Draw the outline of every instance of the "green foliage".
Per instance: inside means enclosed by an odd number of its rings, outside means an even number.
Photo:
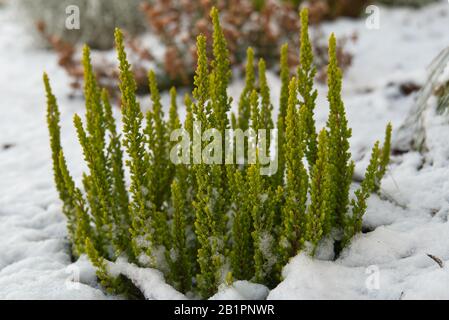
[[[90,218],[87,212],[86,204],[80,189],[76,187],[74,182],[68,171],[66,163],[61,149],[59,158],[59,162],[63,179],[67,194],[70,196],[70,205],[72,205],[72,213],[76,222],[72,224],[69,219],[69,232],[71,227],[74,228],[72,236],[73,247],[73,252],[75,256],[79,256],[80,254],[85,253],[85,246],[84,239],[92,235],[92,231],[90,225]]]
[[[170,90],[170,103],[169,116],[169,120],[168,133],[170,133],[175,130],[181,128],[181,122],[180,122],[177,109],[178,109],[177,102],[177,95],[176,90],[173,86]]]
[[[380,187],[380,184],[381,180],[385,174],[390,160],[391,146],[391,139],[392,127],[391,123],[388,123],[386,129],[384,142],[380,153],[379,164],[379,169],[377,170],[374,191],[378,191]]]
[[[198,63],[194,79],[194,85],[193,96],[196,100],[193,111],[196,117],[195,116],[195,120],[199,121],[204,127],[208,122],[208,118],[210,114],[210,106],[207,100],[209,96],[209,71],[208,60],[206,50],[206,37],[200,34],[197,38],[197,47]]]
[[[260,102],[261,106],[260,109],[260,127],[268,131],[274,128],[272,117],[272,113],[273,107],[271,103],[269,88],[267,81],[266,74],[266,67],[264,59],[260,59],[258,64],[259,80],[259,88],[261,101]],[[268,150],[270,145],[270,139],[268,139],[268,145],[267,143]]]
[[[372,192],[378,191],[380,182],[386,172],[386,168],[389,162],[390,155],[392,126],[390,122],[386,128],[385,139],[382,148],[380,148],[380,144],[378,140],[373,147],[369,164],[366,170],[364,180],[363,180],[359,189],[355,191],[355,199],[351,199],[352,216],[348,216],[345,225],[343,244],[344,247],[354,235],[362,231],[362,218],[367,206],[367,200]]]
[[[252,233],[254,229],[253,224],[253,219],[252,215],[253,203],[257,199],[251,199],[249,192],[248,185],[245,178],[245,174],[239,170],[236,170],[235,173],[231,174],[232,205],[231,210],[233,214],[232,233],[232,238],[233,244],[231,254],[231,264],[233,272],[233,277],[236,279],[251,279],[252,275],[254,275],[254,265],[246,263],[252,260],[254,253],[254,245],[252,239]]]
[[[288,44],[284,44],[281,48],[280,61],[280,72],[281,86],[280,91],[279,110],[277,122],[278,136],[277,148],[278,154],[278,170],[275,176],[275,181],[274,185],[282,185],[285,171],[285,139],[284,135],[285,127],[285,119],[287,112],[289,94],[289,90],[288,88],[290,75],[288,61]]]
[[[207,165],[203,163],[193,166],[194,182],[196,189],[193,205],[195,212],[195,232],[198,242],[198,257],[199,273],[197,277],[199,292],[205,297],[212,295],[226,276],[224,268],[226,261],[225,253],[226,231],[226,223],[227,217],[223,214],[229,210],[229,184],[226,178],[227,172],[224,164],[213,164]],[[226,93],[231,74],[226,40],[219,24],[218,11],[214,7],[211,11],[211,16],[214,27],[213,38],[213,58],[210,70],[206,52],[206,40],[204,36],[199,36],[197,40],[198,50],[198,64],[195,76],[195,87],[193,95],[197,102],[193,111],[195,120],[201,123],[201,130],[215,128],[224,138],[225,130],[229,128],[228,113],[230,109],[231,100]],[[226,149],[223,138],[222,145],[222,150]],[[203,140],[202,148],[207,145]],[[192,131],[199,130],[195,126]],[[193,150],[194,158],[196,150]]]
[[[147,172],[148,180],[146,189],[148,193],[148,198],[147,207],[151,213],[150,231],[152,235],[153,246],[159,248],[160,246],[168,248],[170,243],[168,225],[168,219],[165,204],[170,198],[170,186],[174,176],[174,164],[171,163],[169,154],[170,146],[169,134],[168,130],[177,120],[171,119],[167,124],[165,121],[154,71],[150,71],[148,76],[151,96],[152,109],[147,112],[146,117],[146,127],[144,131],[146,138],[147,146],[151,151],[148,155],[149,166]],[[177,118],[176,114],[171,117]],[[155,255],[153,258],[158,259]]]
[[[332,181],[332,204],[333,218],[338,226],[344,227],[349,201],[349,190],[354,169],[354,163],[349,159],[351,158],[349,140],[353,131],[348,126],[343,102],[341,97],[342,81],[342,74],[337,64],[336,49],[336,40],[333,33],[329,40],[329,55],[328,78],[328,98],[330,111],[327,123],[329,134],[329,157],[332,167],[331,171]]]
[[[164,120],[164,116],[154,71],[149,71],[149,80],[152,106],[152,110],[148,111],[146,115],[147,124],[145,131],[148,148],[153,151],[150,155],[149,159],[151,164],[148,174],[150,187],[149,192],[150,200],[154,210],[158,211],[162,210],[163,203],[169,199],[169,193],[171,181],[173,177],[174,170],[173,166],[169,160],[169,130],[171,126],[176,126],[176,111],[172,111],[172,118],[167,125]],[[171,109],[173,109],[173,98],[172,96]]]
[[[56,99],[51,89],[48,76],[44,73],[43,78],[47,100],[47,122],[50,138],[50,146],[52,154],[53,174],[56,188],[63,203],[63,212],[67,219],[67,223],[69,238],[73,244],[77,241],[75,237],[75,231],[77,227],[74,200],[70,193],[66,187],[66,183],[64,178],[63,171],[68,172],[64,156],[61,145],[60,128],[60,114]],[[75,244],[75,251],[83,251],[77,249]],[[75,252],[76,255],[81,252]]]
[[[265,6],[265,0],[252,0],[252,4],[255,10],[257,11],[261,11]]]
[[[359,189],[355,191],[355,199],[351,199],[352,215],[346,217],[344,233],[343,244],[346,244],[356,233],[361,232],[362,226],[362,218],[363,214],[366,210],[367,205],[366,201],[372,191],[374,190],[376,177],[379,169],[380,153],[379,146],[379,142],[377,141],[374,146],[372,150],[370,162],[366,170],[365,177]]]
[[[223,212],[218,212],[214,210],[216,205],[213,187],[217,184],[212,182],[212,173],[208,169],[206,164],[199,164],[195,170],[197,187],[196,194],[196,198],[193,204],[196,213],[194,225],[195,225],[195,233],[197,237],[199,246],[197,255],[200,272],[197,276],[198,285],[200,293],[204,297],[210,296],[215,292],[223,277],[223,269],[225,256],[223,254],[225,244],[221,230]]]
[[[106,261],[99,253],[95,248],[88,236],[85,240],[85,244],[86,252],[90,260],[95,267],[97,271],[96,272],[97,276],[100,281],[101,285],[110,293],[117,293],[117,287],[113,277],[110,276],[107,267]]]
[[[124,252],[134,260],[134,253],[131,249],[130,242],[130,234],[129,230],[131,223],[131,219],[129,213],[129,201],[128,194],[125,183],[125,178],[123,164],[123,153],[121,143],[121,137],[117,132],[115,121],[113,116],[111,104],[110,104],[107,91],[103,90],[101,96],[104,108],[104,115],[106,128],[109,138],[109,143],[106,150],[107,175],[110,180],[110,191],[113,196],[111,199],[115,224],[115,232],[117,235],[117,245],[119,252]]]
[[[251,114],[250,105],[250,98],[251,94],[255,87],[254,59],[254,51],[250,46],[247,51],[247,59],[245,75],[245,85],[242,92],[240,96],[238,108],[238,128],[243,130],[247,130],[249,126],[250,114]]]
[[[132,242],[132,250],[136,259],[149,248],[148,243],[151,239],[146,222],[149,218],[149,213],[146,206],[148,200],[148,155],[145,151],[145,137],[142,131],[143,115],[139,103],[136,98],[136,84],[129,64],[126,57],[123,42],[123,36],[120,30],[116,29],[115,34],[116,48],[118,56],[120,73],[120,90],[122,95],[121,102],[123,129],[123,145],[129,158],[126,162],[131,178],[131,184],[129,188],[131,199],[129,206],[129,213],[131,220],[130,230]]]
[[[170,275],[175,286],[179,290],[183,292],[189,291],[191,287],[192,278],[190,262],[190,253],[187,241],[187,219],[188,215],[185,196],[187,190],[183,189],[186,187],[186,181],[179,182],[174,180],[171,186],[171,189],[173,201],[173,222],[171,231],[172,235],[172,246],[169,252],[169,258],[171,266],[171,270]]]
[[[362,220],[370,193],[377,191],[388,166],[391,144],[391,124],[387,126],[384,145],[376,143],[363,181],[352,197],[349,192],[354,168],[349,149],[351,130],[348,126],[341,94],[341,71],[337,65],[335,36],[330,39],[328,78],[330,111],[327,126],[317,134],[314,118],[317,91],[313,88],[315,72],[311,47],[307,32],[307,11],[300,12],[302,22],[300,60],[297,76],[290,79],[287,62],[287,46],[282,47],[280,108],[277,121],[279,168],[274,177],[262,176],[261,171],[264,166],[260,138],[246,140],[245,150],[255,147],[255,162],[246,157],[242,164],[204,163],[200,154],[212,141],[200,139],[205,129],[215,128],[222,138],[222,161],[225,145],[224,133],[230,128],[229,115],[231,100],[227,92],[231,74],[225,38],[219,24],[217,9],[212,9],[211,16],[215,27],[212,62],[208,60],[205,36],[197,37],[198,61],[192,96],[185,94],[186,119],[182,125],[179,118],[176,89],[170,90],[170,109],[166,120],[154,72],[149,73],[151,105],[145,117],[136,98],[136,87],[124,49],[122,34],[118,29],[115,34],[120,70],[121,109],[123,128],[118,132],[112,108],[106,92],[100,90],[92,70],[88,47],[84,49],[86,120],[75,114],[74,123],[88,170],[83,176],[83,190],[77,187],[69,172],[61,145],[59,110],[46,75],[44,81],[47,98],[47,120],[50,136],[55,185],[63,204],[63,211],[67,218],[69,237],[74,255],[87,254],[95,267],[101,284],[110,292],[135,295],[129,282],[121,276],[112,276],[107,264],[121,255],[140,267],[153,267],[162,271],[169,283],[182,292],[206,298],[214,294],[220,285],[238,279],[254,281],[273,287],[280,281],[282,267],[302,249],[314,255],[324,237],[334,241],[337,254],[362,228]],[[246,81],[239,102],[239,111],[232,123],[233,128],[257,130],[274,128],[271,99],[263,60],[259,60],[257,83],[254,68],[254,54],[249,48]],[[199,137],[200,145],[190,144],[189,162],[175,165],[170,159],[170,152],[179,153],[177,141],[170,141],[171,132],[184,127],[191,142]],[[125,168],[129,171],[130,185],[125,184]]]
[[[229,126],[229,122],[227,114],[230,109],[231,99],[228,97],[227,90],[231,74],[229,52],[224,34],[220,24],[218,10],[214,7],[213,7],[210,14],[213,25],[213,54],[214,58],[211,63],[212,70],[209,76],[210,86],[209,85],[211,103],[213,112],[212,117],[212,121],[213,127],[222,132]]]
[[[316,160],[317,154],[317,137],[314,119],[314,111],[317,95],[317,91],[314,87],[314,78],[316,74],[316,69],[313,64],[313,52],[308,33],[308,9],[303,9],[300,14],[301,20],[300,47],[300,64],[297,71],[298,77],[298,91],[302,98],[301,104],[305,106],[306,110],[305,115],[305,125],[307,148],[305,151],[310,168],[312,168]]]
[[[250,106],[251,114],[250,118],[251,122],[251,129],[253,129],[256,133],[261,127],[261,117],[259,109],[259,96],[256,90],[254,88],[250,96]]]
[[[308,175],[304,165],[303,160],[305,145],[305,128],[304,124],[306,107],[298,109],[297,88],[297,78],[292,78],[289,85],[289,96],[286,120],[285,139],[285,143],[287,147],[285,151],[286,167],[285,198],[285,204],[282,209],[282,216],[283,230],[281,234],[281,246],[283,253],[283,257],[282,262],[287,262],[290,257],[296,255],[303,246],[305,240],[306,206],[308,187]]]
[[[270,286],[275,286],[278,275],[276,273],[277,254],[275,246],[276,245],[275,238],[273,234],[275,209],[276,204],[279,203],[283,192],[282,188],[278,189],[277,192],[273,192],[271,188],[266,186],[266,182],[260,174],[260,164],[258,160],[255,164],[250,165],[247,170],[247,189],[253,226],[252,237],[254,244],[254,276],[253,280],[260,283],[264,283]]]
[[[192,139],[193,127],[193,123],[194,119],[192,107],[193,104],[189,95],[187,93],[184,98],[184,103],[186,107],[186,118],[184,124],[184,128],[190,135],[190,139]]]
[[[332,185],[329,154],[329,149],[328,134],[326,130],[322,129],[318,138],[318,144],[317,159],[313,166],[311,174],[310,191],[310,203],[307,214],[307,238],[313,244],[312,255],[315,253],[316,247],[321,238],[329,234],[332,225],[330,220],[332,211],[331,205],[332,201],[331,187]]]

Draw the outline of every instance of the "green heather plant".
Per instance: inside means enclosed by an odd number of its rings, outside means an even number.
[[[214,27],[212,60],[208,58],[205,35],[197,38],[197,64],[192,95],[185,95],[186,118],[182,124],[178,116],[176,90],[172,88],[168,118],[164,114],[154,72],[149,73],[151,109],[144,114],[136,97],[136,84],[124,50],[122,32],[117,29],[115,35],[120,71],[122,129],[118,131],[107,93],[100,89],[93,74],[88,46],[84,50],[84,59],[86,112],[84,120],[75,114],[74,122],[88,170],[83,176],[83,190],[76,186],[68,170],[61,143],[58,106],[46,74],[44,80],[47,96],[47,117],[52,154],[54,178],[68,223],[68,233],[74,257],[87,254],[96,268],[99,281],[110,292],[130,294],[129,282],[122,276],[110,275],[107,261],[114,261],[120,256],[142,268],[152,267],[161,270],[169,283],[181,292],[206,298],[214,294],[219,285],[238,279],[254,281],[273,288],[281,279],[281,269],[291,258],[303,250],[313,256],[324,238],[333,240],[336,254],[362,229],[362,220],[370,194],[378,190],[389,161],[391,128],[388,124],[384,145],[376,143],[363,181],[354,194],[349,194],[354,167],[349,148],[351,130],[348,126],[341,94],[342,78],[336,57],[336,40],[332,34],[329,41],[328,96],[330,111],[327,125],[318,134],[314,119],[317,92],[314,86],[315,69],[308,33],[308,17],[306,9],[301,12],[300,61],[296,76],[291,77],[287,63],[287,45],[281,49],[281,82],[278,118],[275,123],[272,116],[273,108],[263,60],[259,60],[257,76],[255,71],[253,50],[248,48],[245,84],[239,100],[237,115],[230,112],[231,100],[227,92],[231,74],[226,41],[219,22],[217,9],[212,9],[211,16]],[[277,146],[278,170],[270,176],[261,174],[263,148],[258,148],[253,162],[246,158],[239,162],[235,155],[232,163],[201,161],[201,152],[222,161],[227,140],[220,140],[219,149],[211,148],[213,137],[199,136],[206,129],[214,128],[223,138],[231,127],[242,131],[278,128],[278,140],[269,139],[268,143]],[[178,164],[171,160],[176,155],[186,157],[173,138],[173,133],[183,127],[191,140],[199,137],[200,145],[189,145],[188,161]],[[244,146],[246,151],[257,142],[249,138]],[[125,182],[125,169],[129,174],[129,183]]]

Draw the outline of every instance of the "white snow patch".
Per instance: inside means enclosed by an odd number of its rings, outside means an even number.
[[[112,275],[122,274],[132,281],[137,288],[142,292],[146,299],[153,300],[186,300],[185,296],[166,283],[162,272],[151,268],[140,268],[133,264],[127,262],[125,259],[120,258],[114,263],[110,262],[108,263],[109,269]]]
[[[269,292],[269,289],[263,285],[259,284],[252,283],[247,281],[236,281],[231,286],[223,285],[215,295],[210,298],[210,300],[262,300],[266,298]]]
[[[447,63],[446,66],[441,74],[438,78],[437,80],[437,84],[442,85],[446,84],[449,80],[449,63]]]

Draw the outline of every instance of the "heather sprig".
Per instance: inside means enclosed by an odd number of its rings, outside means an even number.
[[[89,48],[85,47],[83,56],[86,109],[85,118],[75,114],[74,123],[88,171],[82,175],[82,188],[76,186],[75,180],[70,174],[61,145],[60,113],[47,76],[43,79],[47,98],[47,116],[55,185],[63,205],[62,210],[67,218],[68,233],[73,256],[87,255],[96,269],[99,281],[108,292],[134,295],[132,285],[124,277],[111,274],[110,263],[120,256],[142,268],[153,267],[162,271],[167,282],[182,292],[205,298],[214,294],[222,284],[230,284],[234,279],[255,281],[273,287],[279,283],[283,266],[299,252],[306,251],[312,256],[318,253],[322,239],[333,241],[335,254],[339,253],[363,227],[363,218],[371,193],[379,191],[381,180],[386,172],[390,157],[392,126],[387,126],[383,146],[378,142],[374,145],[364,179],[352,195],[350,190],[354,168],[349,143],[351,135],[341,94],[342,76],[336,58],[336,40],[332,34],[329,44],[328,89],[329,117],[325,127],[317,134],[314,116],[317,94],[314,84],[315,71],[312,49],[307,30],[307,10],[301,12],[301,34],[300,63],[295,77],[290,78],[287,60],[288,46],[283,46],[281,52],[281,83],[278,118],[275,125],[272,119],[273,109],[264,61],[260,59],[256,76],[253,51],[248,48],[245,83],[238,105],[238,113],[229,122],[231,101],[227,91],[231,75],[226,39],[219,22],[218,12],[215,8],[210,12],[214,27],[212,58],[208,57],[205,35],[197,38],[197,66],[192,94],[185,94],[184,101],[186,116],[183,124],[179,118],[176,89],[171,89],[168,117],[164,116],[164,108],[154,72],[149,73],[150,103],[145,116],[136,95],[136,84],[126,55],[121,31],[117,29],[115,34],[120,74],[122,128],[118,128],[107,93],[98,86],[91,64]],[[247,132],[244,150],[256,149],[252,160],[249,155],[239,165],[203,161],[203,155],[216,151],[211,136],[202,137],[205,129],[214,129],[223,139],[213,159],[224,159],[227,130],[231,128]],[[249,132],[276,128],[278,132],[278,141],[268,141],[278,146],[278,170],[272,178],[261,175],[263,138],[250,136]],[[176,141],[171,141],[172,132],[185,128],[189,142],[199,139],[199,144],[188,144],[188,162],[177,164],[172,162],[170,156],[180,152]]]

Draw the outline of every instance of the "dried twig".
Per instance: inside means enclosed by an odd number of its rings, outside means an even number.
[[[433,260],[438,264],[441,269],[442,267],[443,269],[444,265],[443,261],[439,258],[431,254],[427,254],[427,256]]]

